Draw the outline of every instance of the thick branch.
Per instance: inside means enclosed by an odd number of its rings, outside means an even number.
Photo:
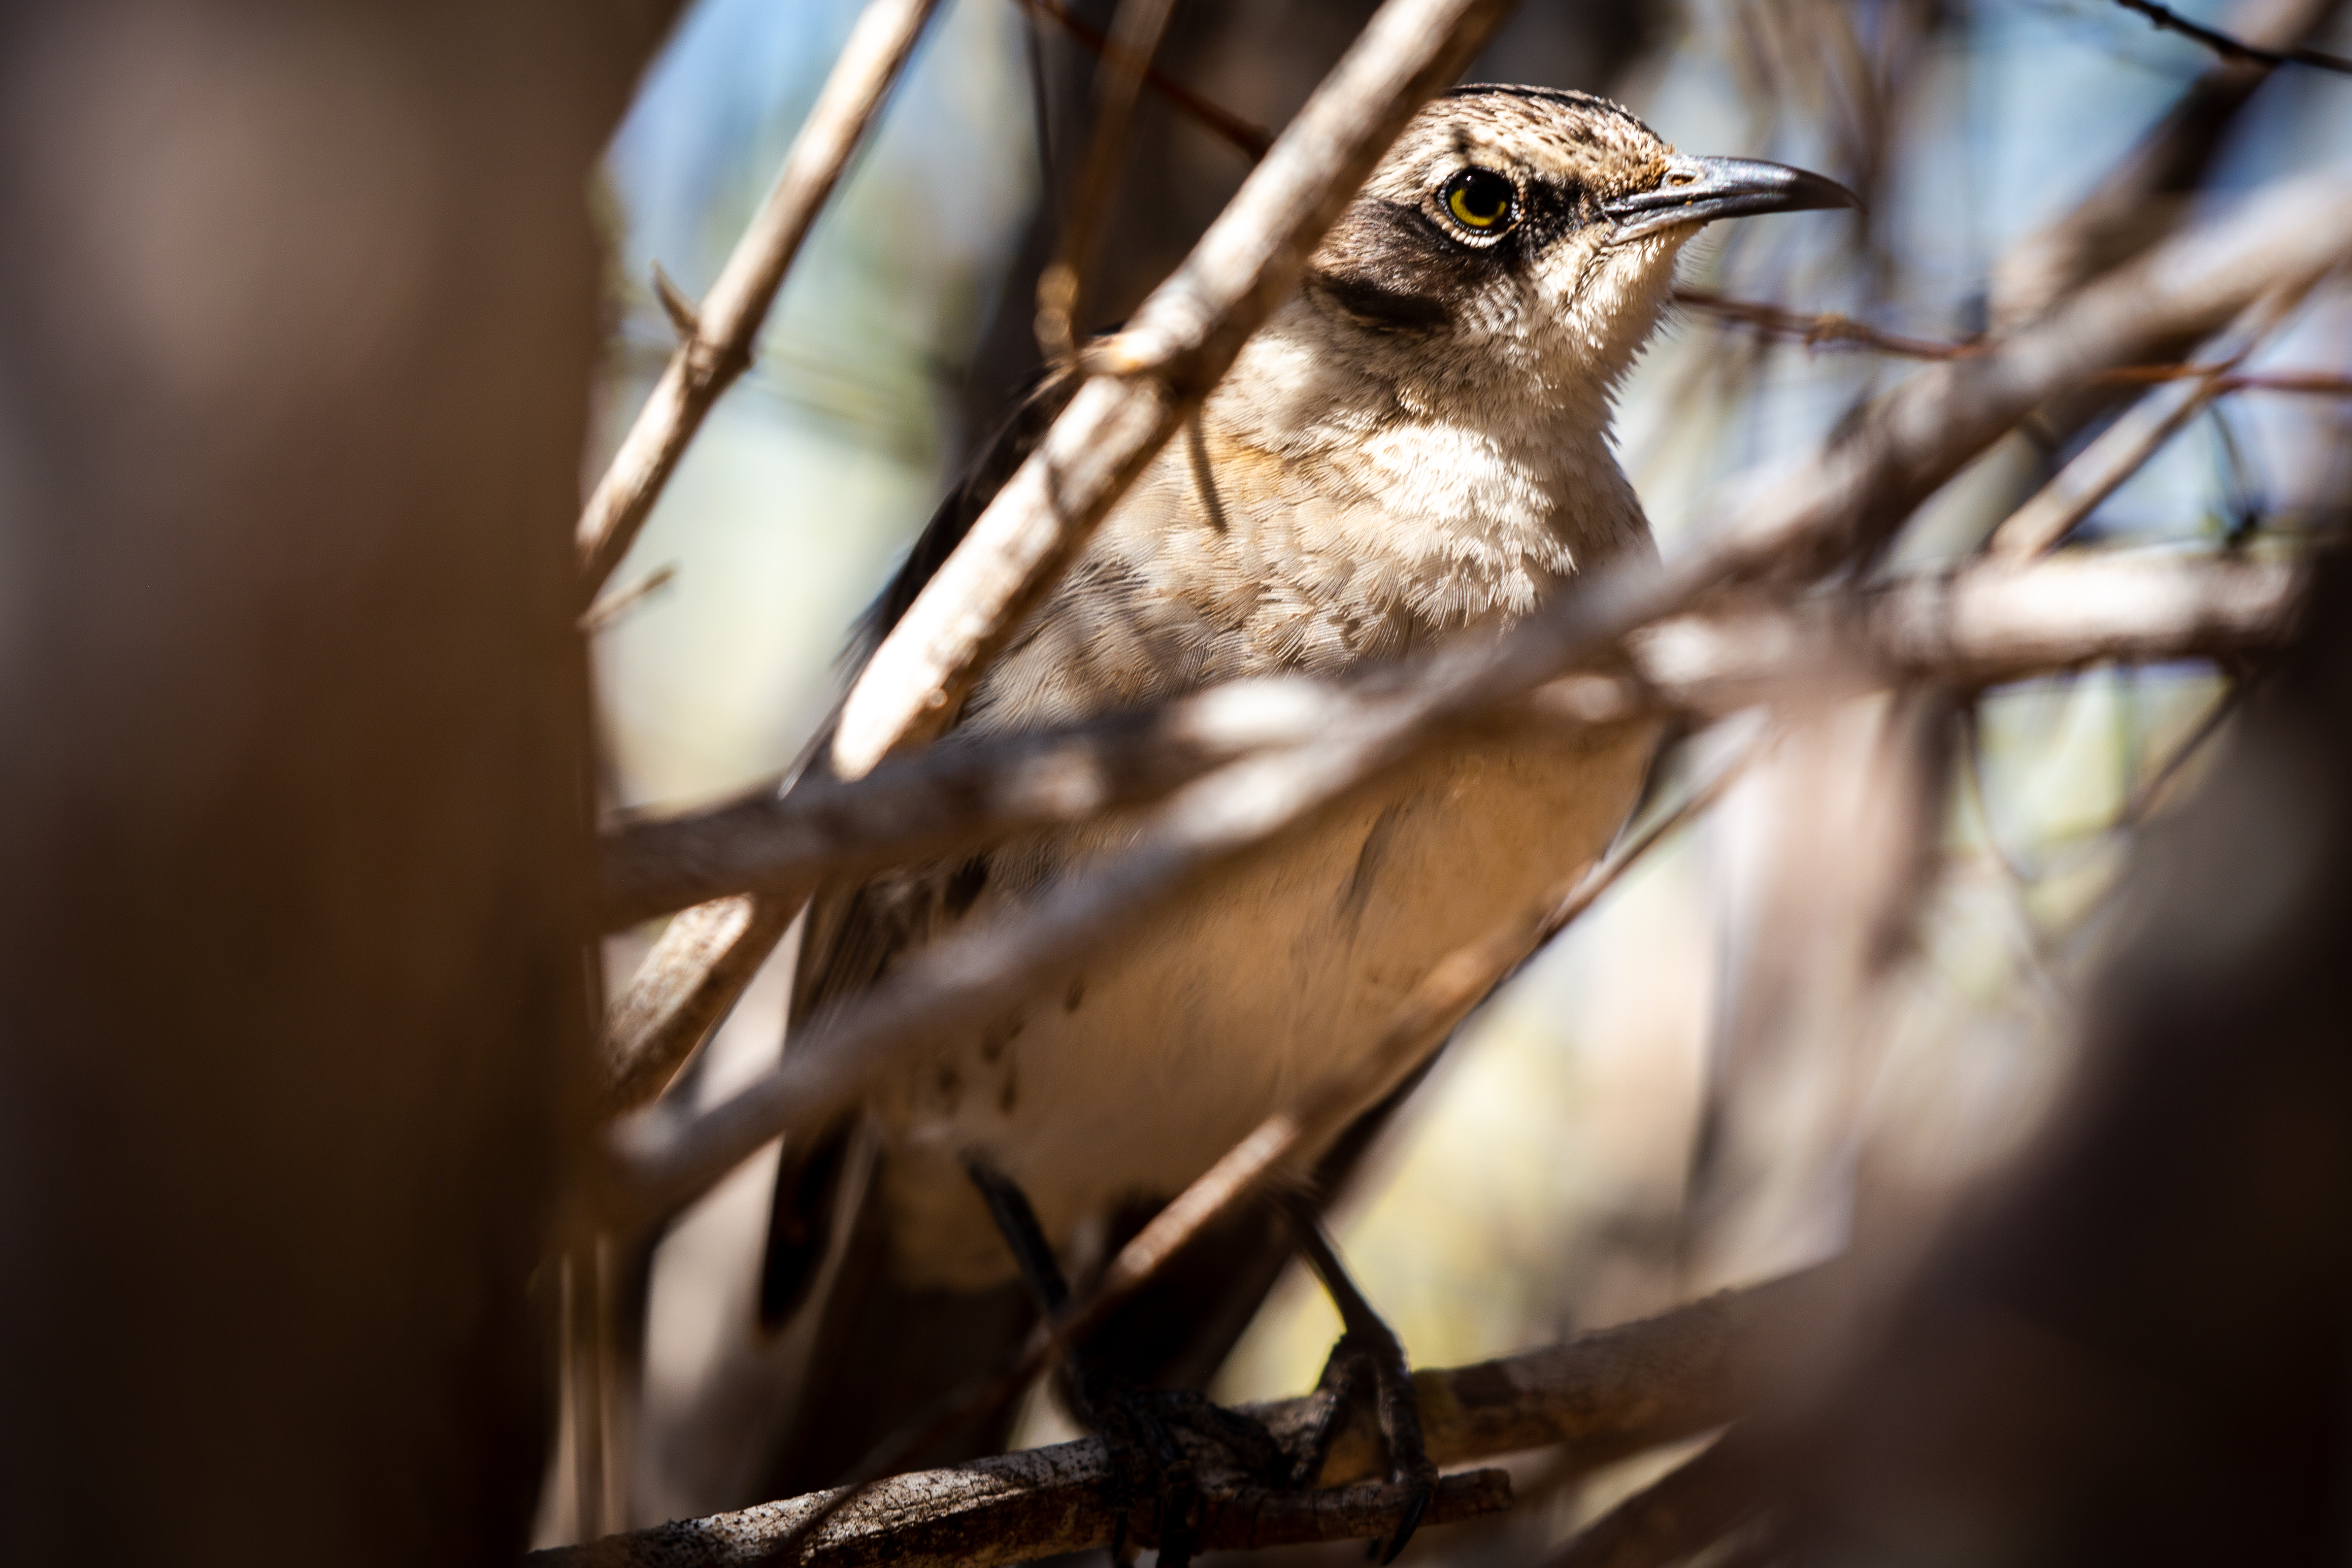
[[[1593,1464],[1717,1426],[1770,1402],[1842,1335],[1848,1297],[1835,1271],[1819,1268],[1521,1355],[1415,1376],[1431,1456],[1440,1464],[1455,1465],[1517,1450],[1565,1444],[1577,1463]],[[836,1568],[886,1562],[911,1568],[982,1567],[1107,1545],[1117,1519],[1105,1496],[1110,1470],[1101,1441],[1091,1438],[882,1481],[840,1508],[806,1542],[798,1563]],[[1207,1507],[1201,1544],[1215,1549],[1376,1536],[1392,1522],[1400,1497],[1386,1486],[1348,1486],[1377,1469],[1378,1444],[1368,1422],[1343,1436],[1322,1479],[1339,1489],[1299,1494],[1245,1494]],[[532,1555],[533,1568],[735,1568],[767,1563],[834,1494],[824,1493]],[[1440,1523],[1507,1507],[1509,1490],[1497,1471],[1449,1478],[1429,1519]],[[1311,1397],[1253,1408],[1280,1437],[1301,1432],[1315,1414]]]
[[[1948,687],[1975,688],[2106,660],[2144,662],[2252,651],[2284,638],[2295,581],[2285,567],[2209,560],[2087,558],[2008,571],[1988,567],[1785,610],[1765,608],[1671,622],[1634,645],[1631,676],[1580,676],[1538,693],[1534,713],[1555,722],[1609,722],[1668,710],[1715,717],[1796,686],[1928,677]],[[1241,755],[1308,742],[1373,699],[1361,685],[1299,680],[1249,682],[1077,729],[940,744],[852,783],[815,779],[793,791],[677,819],[625,825],[605,837],[607,918],[615,923],[754,889],[784,898],[826,877],[856,873],[1151,803]]]
[[[585,507],[577,527],[576,545],[585,593],[592,595],[626,552],[710,406],[751,363],[753,343],[796,252],[908,57],[938,0],[870,0],[794,142],[772,188],[696,315],[696,328],[676,352]]]

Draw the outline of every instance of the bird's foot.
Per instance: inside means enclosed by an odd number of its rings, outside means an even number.
[[[1199,1540],[1202,1478],[1193,1453],[1178,1434],[1189,1435],[1224,1462],[1215,1468],[1239,1472],[1247,1486],[1283,1487],[1292,1475],[1292,1458],[1258,1422],[1192,1392],[1100,1384],[1087,1389],[1087,1416],[1110,1450],[1111,1501],[1118,1517],[1112,1546],[1113,1562],[1123,1564],[1133,1561],[1136,1532],[1129,1525],[1139,1501],[1148,1495],[1154,1504],[1148,1530],[1158,1543],[1160,1568],[1187,1568]]]
[[[1393,1563],[1415,1532],[1435,1494],[1439,1470],[1427,1456],[1417,1398],[1402,1347],[1385,1325],[1375,1320],[1370,1331],[1360,1328],[1343,1334],[1330,1353],[1313,1397],[1319,1402],[1288,1477],[1293,1489],[1313,1488],[1326,1465],[1335,1442],[1368,1398],[1388,1459],[1388,1480],[1408,1490],[1409,1501],[1389,1538],[1370,1542],[1367,1554],[1385,1565]]]
[[[1291,1216],[1303,1250],[1340,1313],[1345,1330],[1327,1362],[1315,1395],[1321,1403],[1309,1426],[1291,1477],[1294,1487],[1313,1487],[1325,1467],[1334,1443],[1367,1396],[1387,1456],[1389,1483],[1407,1489],[1408,1502],[1387,1541],[1371,1541],[1367,1552],[1384,1565],[1393,1563],[1412,1537],[1435,1495],[1439,1473],[1427,1454],[1417,1396],[1402,1344],[1352,1280],[1311,1208],[1294,1203]]]

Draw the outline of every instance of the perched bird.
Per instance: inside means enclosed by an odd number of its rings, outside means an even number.
[[[1772,163],[1681,156],[1625,110],[1583,93],[1478,85],[1452,90],[1418,113],[1202,407],[1144,473],[967,700],[950,738],[1066,723],[1249,676],[1343,673],[1512,626],[1597,563],[1653,548],[1639,502],[1611,450],[1612,397],[1667,304],[1678,249],[1713,218],[1853,204],[1843,187]],[[1651,745],[1647,734],[1532,732],[1455,745],[1332,806],[1053,994],[979,1029],[939,1063],[890,1084],[856,1120],[785,1152],[761,1283],[769,1322],[818,1313],[808,1372],[768,1482],[778,1496],[826,1483],[924,1404],[1002,1360],[1066,1273],[1094,1263],[1265,1116],[1374,1042],[1385,1018],[1437,960],[1602,852],[1637,796]],[[792,1016],[804,1020],[886,979],[905,954],[954,926],[1001,918],[1121,838],[1119,825],[1050,834],[822,891],[804,926]],[[1255,1214],[1227,1225],[1086,1348],[1095,1392],[1202,1381],[1229,1348],[1295,1244],[1277,1218]],[[936,519],[872,618],[886,631],[1068,396],[1067,382],[1039,394]],[[1378,1112],[1321,1156],[1327,1189],[1359,1152]],[[1000,1445],[1002,1431],[973,1428],[929,1460]]]

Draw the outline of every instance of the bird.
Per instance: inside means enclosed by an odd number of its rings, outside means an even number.
[[[1778,163],[1681,154],[1621,105],[1580,91],[1483,83],[1450,89],[1418,110],[1314,252],[1299,279],[971,690],[941,743],[1082,721],[1254,676],[1350,677],[1427,651],[1506,632],[1602,564],[1654,553],[1643,508],[1611,445],[1613,398],[1668,308],[1678,251],[1700,226],[1723,217],[1859,205],[1843,185]],[[1439,959],[1603,853],[1642,790],[1654,737],[1629,729],[1475,737],[1430,754],[1334,804],[1045,997],[972,1029],[940,1058],[887,1082],[854,1116],[783,1151],[761,1271],[761,1321],[810,1344],[766,1471],[769,1497],[824,1486],[928,1403],[998,1365],[1064,1290],[1267,1115],[1373,1045],[1387,1016]],[[1108,1409],[1140,1389],[1198,1387],[1234,1342],[1286,1260],[1303,1244],[1381,1377],[1402,1377],[1402,1355],[1299,1205],[1226,1220],[1080,1349],[1083,1415],[1149,1445],[1158,1416]],[[1007,918],[1133,832],[1118,819],[826,887],[812,900],[797,953],[789,1029],[820,1020],[942,933]],[[1071,396],[1069,371],[1040,386],[945,502],[866,619],[871,650]],[[1411,1084],[1318,1154],[1309,1184],[1328,1200]],[[943,1436],[925,1463],[1001,1448],[1002,1417]],[[1391,1461],[1428,1480],[1411,1432],[1391,1430]],[[1182,1568],[1182,1522],[1162,1519],[1162,1562]],[[1200,1425],[1198,1406],[1165,1405],[1168,1420]]]

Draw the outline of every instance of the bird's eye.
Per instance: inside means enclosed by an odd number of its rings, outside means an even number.
[[[1507,226],[1513,215],[1517,193],[1512,182],[1503,175],[1486,169],[1467,168],[1455,174],[1443,189],[1443,203],[1448,214],[1465,227],[1478,233],[1492,233]]]

